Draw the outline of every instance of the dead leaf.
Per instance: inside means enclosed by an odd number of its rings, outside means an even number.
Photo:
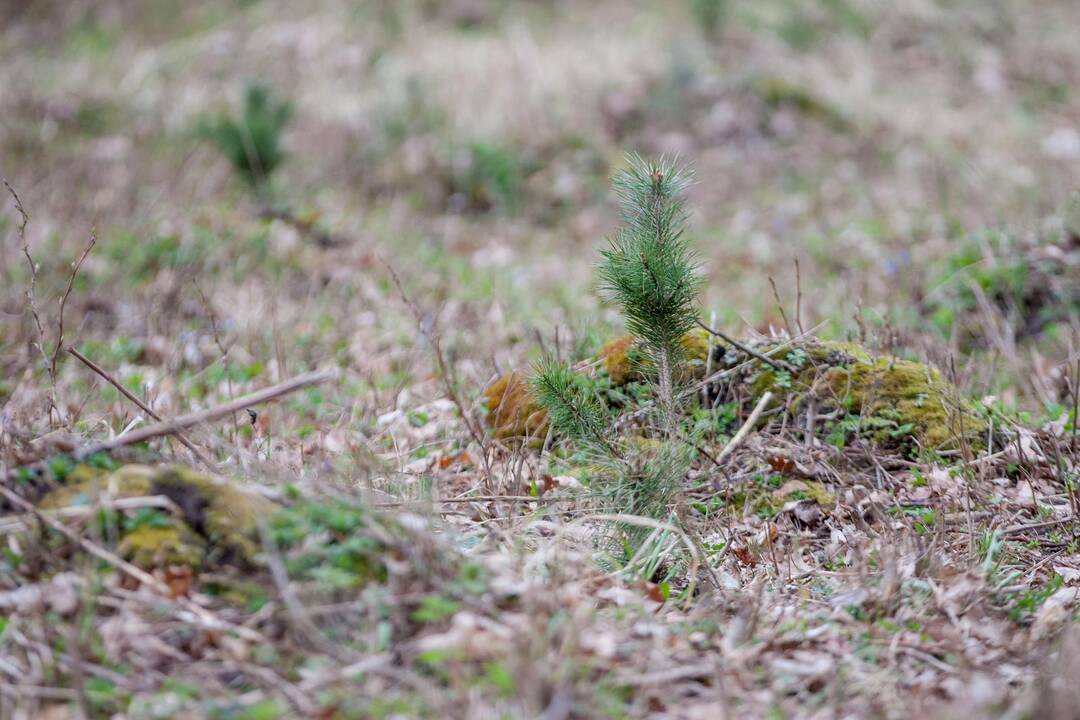
[[[812,500],[801,500],[793,502],[787,503],[783,509],[785,513],[789,513],[793,520],[796,527],[803,529],[809,529],[817,526],[822,522],[823,514],[816,501]]]

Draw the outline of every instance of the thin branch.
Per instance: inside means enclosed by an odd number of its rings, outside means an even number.
[[[697,325],[711,334],[721,339],[730,344],[740,351],[765,363],[777,370],[786,371],[794,374],[798,370],[786,362],[782,360],[770,358],[763,354],[758,352],[718,330],[714,329],[703,323],[699,318],[695,320]]]
[[[110,440],[83,447],[70,454],[76,462],[98,453],[110,452],[119,448],[164,436],[173,435],[188,428],[225,417],[240,410],[272,400],[306,387],[338,379],[338,373],[335,369],[304,374],[206,410],[186,415],[167,421],[143,427]],[[43,469],[46,463],[41,462],[22,467],[33,469]],[[7,475],[12,476],[12,470]]]
[[[440,375],[450,400],[454,403],[471,437],[481,450],[486,482],[489,494],[496,495],[494,476],[490,465],[488,446],[483,431],[466,408],[454,386],[454,379],[444,357],[439,337],[425,326],[422,315],[405,290],[394,268],[387,261],[379,259],[390,273],[394,284],[399,294],[413,315],[419,331],[432,348]]]
[[[60,301],[58,325],[58,334],[51,358],[50,365],[50,374],[55,385],[56,379],[56,369],[58,356],[63,347],[64,335],[64,314],[68,298],[71,294],[76,277],[85,260],[97,242],[96,231],[92,228],[89,241],[83,252],[74,265],[68,281],[68,285]]]
[[[775,300],[782,319],[789,336],[794,336],[795,334],[788,319],[774,279],[770,275],[769,282],[772,288]]]
[[[109,383],[150,417],[159,422],[164,422],[163,418],[106,371],[73,347],[67,347],[68,352]],[[175,435],[178,441],[191,451],[194,456],[207,467],[212,467],[212,463],[180,432],[176,432]]]
[[[801,276],[801,270],[798,256],[794,260],[796,276],[796,292],[797,296],[796,303],[796,326],[800,333],[804,332],[801,309],[802,301]]]
[[[42,321],[36,303],[37,265],[31,255],[28,241],[26,237],[26,228],[29,222],[30,218],[14,188],[4,179],[3,183],[14,200],[16,209],[20,213],[21,219],[17,231],[21,244],[21,250],[26,258],[30,273],[30,286],[26,293],[28,304],[38,335],[38,348],[47,367],[49,363],[49,357],[45,350],[45,334]]]
[[[734,450],[740,446],[758,420],[768,403],[772,397],[772,392],[768,391],[763,394],[754,408],[751,414],[740,429],[717,456],[716,463],[718,464],[728,457]]]

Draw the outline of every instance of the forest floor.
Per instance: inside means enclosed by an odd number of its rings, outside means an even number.
[[[731,0],[715,29],[705,19],[711,2],[522,1],[366,2],[47,0],[0,11],[0,237],[0,718],[780,717],[1074,717],[1080,673],[1077,402],[1080,392],[1080,123],[1080,10],[1073,1],[950,3],[943,0]],[[762,372],[688,394],[685,417],[697,447],[677,505],[666,518],[611,517],[590,486],[590,466],[558,437],[521,444],[495,428],[483,393],[499,378],[548,354],[586,365],[625,329],[594,288],[597,254],[620,221],[609,182],[627,154],[678,156],[694,168],[688,232],[705,274],[701,319],[757,349],[784,347],[788,363],[916,369],[927,389],[881,397],[902,413],[934,400],[944,409],[948,438],[864,398],[862,408],[815,406],[819,373],[769,376],[786,401],[753,418]],[[249,82],[263,83],[293,108],[272,190],[278,213],[267,213],[197,128],[204,119],[235,110]],[[318,381],[184,429],[125,444],[131,432],[222,405],[313,371]],[[622,554],[598,541],[613,523],[646,529],[645,541]],[[761,362],[714,338],[704,363]]]

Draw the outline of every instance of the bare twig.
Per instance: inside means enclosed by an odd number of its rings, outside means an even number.
[[[770,358],[763,354],[758,352],[720,331],[706,325],[699,319],[694,320],[702,329],[732,345],[740,351],[765,363],[777,370],[786,371],[791,373],[795,373],[796,369],[788,363],[782,360]]]
[[[112,385],[123,395],[130,400],[151,418],[159,422],[164,422],[163,418],[106,371],[73,347],[67,347],[68,352]],[[212,467],[212,463],[180,432],[176,432],[175,435],[178,441],[191,451],[194,456],[207,467]]]
[[[57,366],[60,353],[64,346],[65,322],[65,313],[67,302],[72,292],[77,275],[90,252],[97,242],[96,231],[92,229],[88,243],[75,263],[69,276],[67,286],[60,299],[57,335],[51,354],[45,350],[46,336],[41,316],[37,306],[36,291],[38,276],[38,267],[31,254],[26,234],[26,228],[29,222],[29,216],[15,190],[5,178],[3,183],[14,200],[16,209],[21,217],[17,231],[30,273],[30,285],[26,293],[27,302],[38,336],[38,348],[47,367],[50,380],[50,401],[49,414],[51,423],[54,411],[59,415],[56,395],[57,373]]]
[[[37,347],[48,368],[50,358],[45,350],[45,333],[41,317],[36,305],[37,265],[31,255],[28,241],[26,235],[26,229],[30,218],[14,188],[4,179],[3,183],[13,198],[15,203],[16,210],[20,213],[21,219],[17,231],[21,245],[22,252],[26,258],[30,273],[30,285],[26,292],[27,303],[38,335]],[[55,389],[53,387],[52,404],[49,409],[50,417],[55,405]]]
[[[79,518],[92,516],[103,509],[116,510],[127,510],[152,507],[166,510],[176,516],[183,516],[182,510],[167,496],[152,495],[138,497],[116,498],[99,506],[81,505],[72,505],[50,510],[40,510],[43,514],[54,517],[67,518]],[[23,515],[0,519],[0,535],[19,530],[25,529],[27,521]]]
[[[97,241],[96,230],[92,229],[89,241],[81,255],[75,263],[71,272],[66,289],[60,301],[58,324],[58,334],[50,361],[50,374],[55,385],[57,360],[63,346],[64,334],[64,314],[68,298],[71,294],[76,277],[82,265]]]
[[[785,312],[782,301],[774,280],[770,275],[769,282],[772,288],[775,300],[782,319],[786,328],[788,335],[793,337],[795,334]]]
[[[1024,533],[1031,531],[1044,529],[1071,522],[1075,522],[1077,518],[1073,516],[1064,518],[1035,523],[1013,526],[1002,530],[1002,536]]]
[[[761,397],[746,421],[736,434],[717,456],[716,461],[718,465],[721,462],[733,452],[745,439],[759,418],[772,397],[772,391],[767,391]]]
[[[699,381],[691,388],[691,391],[696,391],[702,387],[733,375],[740,371],[749,365],[752,361],[749,360],[736,366],[715,372]],[[826,323],[823,322],[812,328],[807,332],[783,342],[762,354],[766,357],[770,357],[781,351],[810,336]]]
[[[240,410],[272,400],[303,388],[337,379],[338,373],[335,369],[304,374],[206,410],[186,415],[167,421],[144,427],[113,439],[83,448],[74,453],[75,460],[80,460],[100,452],[108,452],[125,446],[168,435],[173,435],[179,431],[228,416]]]
[[[796,276],[796,326],[801,334],[804,332],[802,321],[801,307],[802,303],[801,276],[801,270],[798,256],[794,260]]]
[[[159,437],[173,435],[188,428],[219,419],[245,408],[267,402],[309,386],[319,384],[337,379],[338,373],[335,369],[304,374],[206,410],[186,415],[167,421],[143,427],[110,440],[82,447],[70,454],[75,461],[79,461],[98,453],[106,452]],[[22,467],[30,469],[41,469],[45,467],[44,461]],[[9,471],[9,478],[13,471]]]

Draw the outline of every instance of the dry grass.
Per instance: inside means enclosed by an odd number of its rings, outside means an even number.
[[[1078,455],[1070,424],[1080,368],[1080,251],[1066,211],[1069,193],[1080,186],[1077,11],[1072,2],[734,3],[720,40],[707,43],[679,3],[547,2],[130,2],[111,0],[0,10],[0,169],[31,215],[24,239],[33,257],[39,334],[25,296],[31,281],[14,204],[0,204],[0,465],[6,471],[123,433],[148,421],[133,403],[64,352],[49,372],[67,287],[63,337],[167,419],[195,412],[313,369],[338,366],[340,382],[187,433],[218,472],[298,511],[304,500],[368,508],[356,535],[378,543],[386,575],[346,591],[286,570],[334,533],[313,530],[309,545],[266,545],[270,569],[207,568],[191,576],[156,570],[182,602],[249,633],[215,629],[34,524],[8,506],[0,526],[0,717],[551,717],[1070,717],[1074,692],[1061,680],[1078,659],[1073,621],[1080,578],[1075,526]],[[679,533],[657,529],[639,559],[619,567],[593,543],[604,525],[568,451],[550,443],[546,453],[474,437],[450,395],[472,412],[491,379],[548,351],[580,361],[618,332],[619,319],[591,290],[596,249],[616,221],[607,188],[611,171],[629,151],[678,153],[695,164],[692,231],[708,277],[703,319],[735,336],[759,340],[786,325],[768,283],[774,277],[787,318],[832,339],[857,338],[876,352],[936,362],[968,398],[996,397],[992,445],[916,457],[858,442],[842,449],[805,439],[782,415],[772,415],[717,467],[702,456],[686,478]],[[225,164],[191,132],[199,117],[233,104],[250,79],[268,81],[297,108],[277,186],[294,210],[311,213],[344,244],[322,249],[288,222],[266,221]],[[161,440],[117,459],[193,462],[187,448]],[[64,520],[95,546],[115,551],[117,539],[85,513]],[[835,5],[851,6],[866,23],[828,16]],[[714,458],[739,425],[708,440]],[[413,307],[404,302],[384,262],[395,268]],[[93,228],[98,242],[72,274]],[[239,603],[219,587],[252,591]]]

